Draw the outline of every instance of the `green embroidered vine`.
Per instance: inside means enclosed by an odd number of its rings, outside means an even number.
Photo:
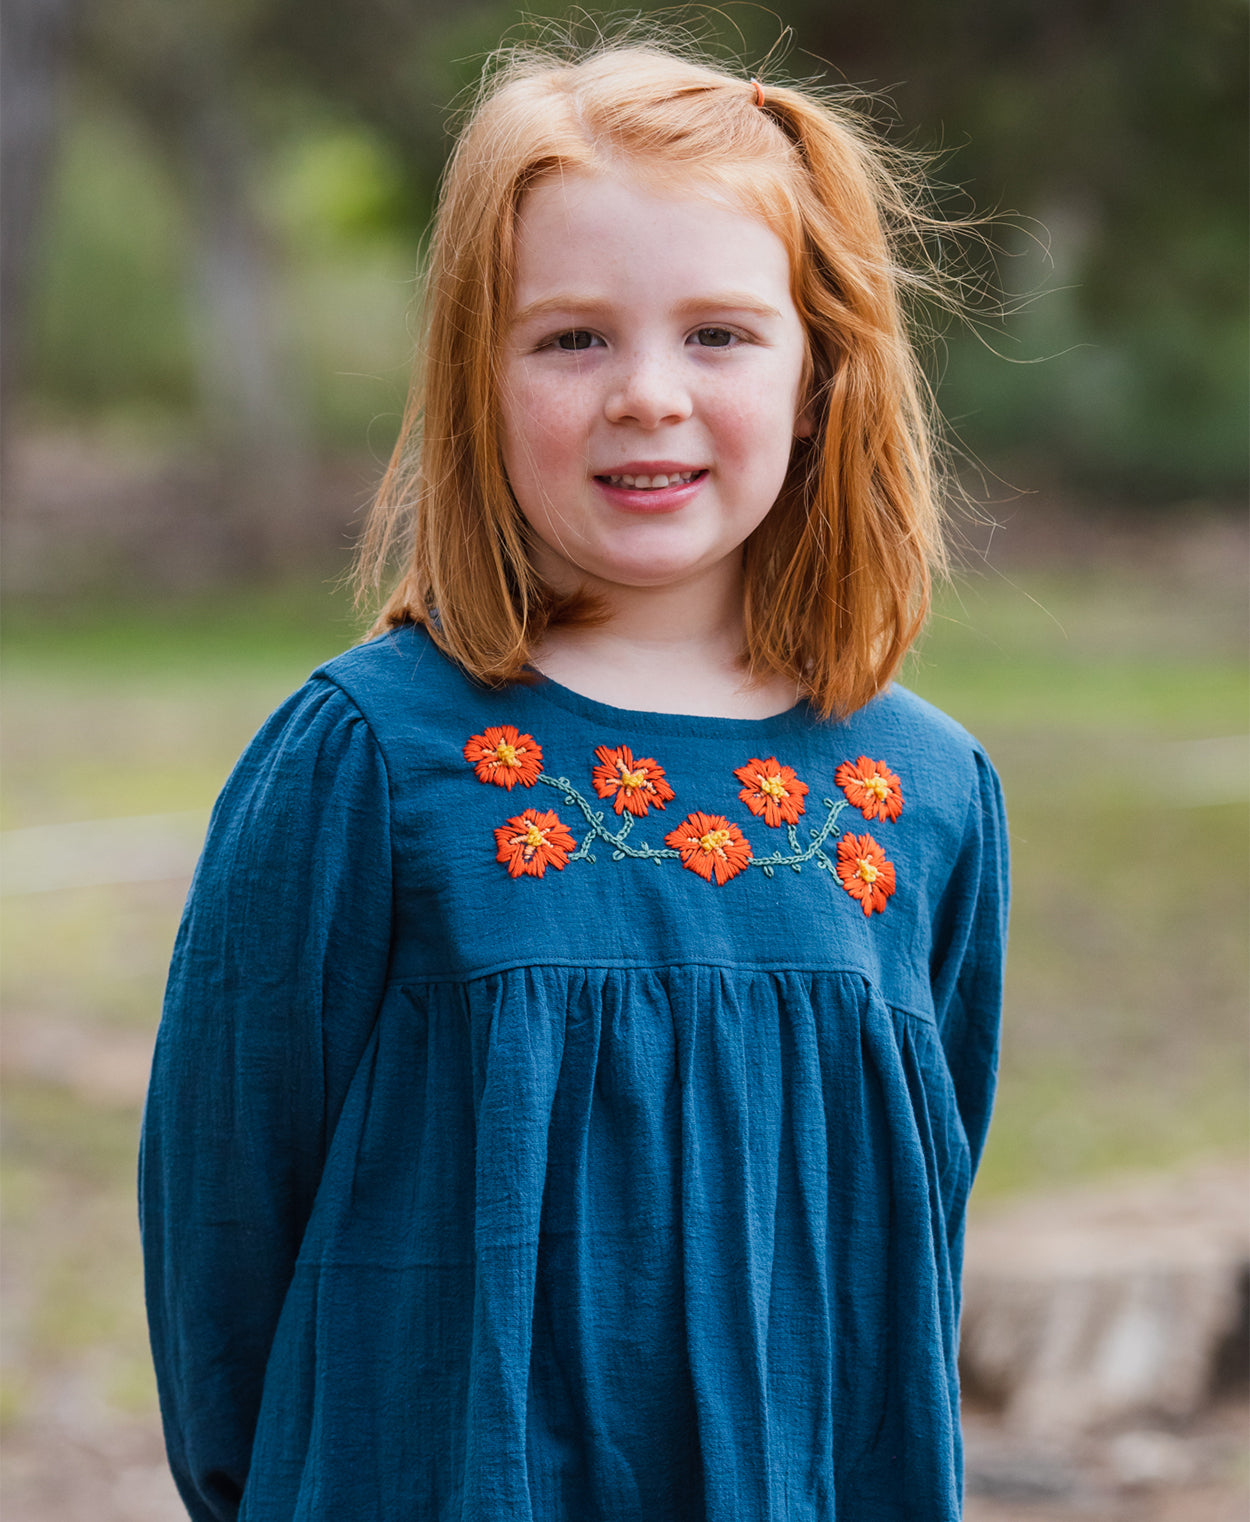
[[[612,860],[628,859],[659,861],[681,858],[681,851],[668,847],[655,847],[645,843],[629,843],[635,819],[628,813],[622,816],[619,827],[613,830],[605,821],[605,812],[594,807],[568,778],[541,773],[534,780],[559,792],[566,803],[580,812],[586,824],[587,832],[578,848],[568,856],[568,862],[598,859],[589,846],[597,839],[612,848]],[[819,869],[836,873],[835,864],[822,848],[836,831],[837,820],[847,805],[845,801],[823,798],[828,813],[821,826],[810,828],[811,843],[805,848],[801,845],[796,825],[785,826],[791,852],[787,855],[777,851],[768,856],[754,856],[744,865],[760,868],[766,876],[772,877],[776,868],[787,866],[800,873],[804,864],[814,861]]]

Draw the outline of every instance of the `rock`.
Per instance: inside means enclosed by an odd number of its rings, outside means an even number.
[[[1239,1167],[1211,1167],[1182,1176],[1147,1180],[1021,1203],[975,1214],[968,1231],[961,1361],[967,1386],[1000,1407],[1008,1429],[1038,1437],[1058,1438],[1144,1417],[1187,1418],[1209,1398],[1243,1320],[1246,1273],[1250,1263],[1250,1170]]]
[[[1133,1430],[1118,1434],[1108,1442],[1105,1453],[1106,1460],[1116,1480],[1123,1488],[1146,1489],[1167,1485],[1178,1486],[1191,1482],[1195,1477],[1196,1461],[1190,1445],[1176,1435],[1155,1431]]]

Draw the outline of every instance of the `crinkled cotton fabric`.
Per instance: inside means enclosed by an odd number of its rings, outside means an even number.
[[[144,1124],[140,1198],[151,1332],[171,1467],[192,1518],[253,1522],[943,1522],[961,1514],[957,1358],[960,1256],[966,1196],[988,1123],[996,1063],[1006,902],[1006,838],[998,780],[976,741],[930,706],[896,686],[844,721],[819,721],[807,704],[758,722],[612,709],[543,680],[491,690],[468,679],[417,629],[403,629],[329,662],[271,718],[239,762],[217,805],[177,939]]]

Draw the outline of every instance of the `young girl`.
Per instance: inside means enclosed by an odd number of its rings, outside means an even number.
[[[885,154],[852,118],[802,92],[723,74],[657,49],[609,47],[574,62],[523,57],[498,74],[451,160],[431,251],[425,370],[383,489],[371,554],[409,533],[408,566],[368,643],[327,664],[271,718],[235,770],[218,805],[178,939],[145,1123],[141,1189],[150,1317],[170,1459],[195,1519],[469,1522],[944,1522],[961,1510],[956,1349],[964,1201],[985,1134],[994,1079],[1006,893],[1004,820],[994,771],[964,730],[889,681],[921,621],[940,548],[922,389],[901,316],[897,237],[919,225]]]

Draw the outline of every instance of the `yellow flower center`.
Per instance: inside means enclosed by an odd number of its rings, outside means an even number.
[[[859,859],[856,875],[867,884],[871,885],[876,881],[879,875],[878,869],[867,859]]]
[[[533,823],[529,822],[524,839],[524,843],[527,848],[532,850],[544,844],[546,832]]]
[[[702,850],[709,853],[720,851],[731,839],[729,831],[723,828],[707,832],[700,837],[699,844]]]
[[[890,789],[889,784],[878,774],[873,775],[862,783],[866,790],[876,795],[878,799],[883,801],[888,797]]]
[[[620,780],[620,785],[627,790],[642,788],[646,780],[646,774],[642,769],[633,771],[623,771]]]
[[[759,791],[777,800],[787,798],[789,794],[783,783],[780,775],[762,777],[759,782]]]
[[[518,763],[516,748],[508,742],[500,741],[495,750],[494,757],[498,763],[508,767],[516,767]]]

